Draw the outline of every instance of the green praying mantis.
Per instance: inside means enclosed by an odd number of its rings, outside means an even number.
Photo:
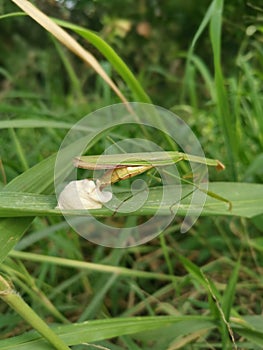
[[[100,189],[115,183],[141,174],[155,167],[163,167],[177,163],[184,160],[209,166],[214,166],[218,170],[224,170],[225,167],[219,160],[202,157],[175,151],[171,151],[167,152],[156,152],[134,153],[128,153],[109,155],[105,155],[83,156],[74,158],[73,163],[75,167],[90,170],[107,170],[97,181]],[[229,210],[231,210],[231,202],[223,197],[209,191],[204,191],[208,195],[222,201],[227,202],[229,206]]]

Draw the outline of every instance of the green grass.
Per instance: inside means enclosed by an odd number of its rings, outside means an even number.
[[[224,61],[229,53],[222,43],[224,1],[213,0],[202,18],[187,52],[178,50],[178,60],[184,60],[185,66],[180,73],[184,76],[183,86],[177,85],[179,92],[175,98],[173,88],[168,95],[159,90],[164,105],[181,116],[198,136],[207,157],[221,160],[226,166],[226,172],[210,171],[210,191],[231,201],[232,210],[218,197],[209,197],[201,217],[186,234],[180,233],[183,217],[189,208],[189,197],[185,196],[178,214],[170,225],[157,237],[145,244],[124,249],[113,249],[93,244],[79,236],[63,219],[55,207],[54,184],[54,166],[57,152],[68,129],[85,115],[105,105],[120,102],[115,94],[103,80],[51,39],[42,28],[38,34],[48,45],[46,50],[16,39],[17,32],[12,32],[12,43],[16,49],[10,52],[5,45],[5,63],[0,73],[5,83],[0,102],[0,161],[0,228],[1,292],[0,317],[1,349],[82,349],[99,347],[109,349],[230,349],[261,349],[263,345],[262,290],[262,262],[263,241],[261,237],[263,224],[262,205],[263,156],[262,81],[263,53],[261,48],[262,30],[250,37],[245,34],[234,60]],[[144,90],[142,86],[150,86],[156,75],[146,63],[141,68],[140,81],[124,63],[118,50],[110,46],[98,35],[86,28],[65,21],[55,20],[82,37],[82,45],[97,49],[103,68],[116,83],[126,98],[143,102],[154,101],[154,94]],[[141,210],[128,216],[114,215],[105,207],[94,212],[102,221],[117,223],[120,229],[132,226],[155,211],[160,199],[158,183],[154,172],[144,177],[153,187],[149,200]],[[90,146],[89,154],[99,154],[111,144],[120,140],[145,136],[145,129],[121,128],[110,132],[107,138],[100,134]],[[1,19],[3,25],[11,25],[18,19],[28,31],[40,29],[28,17],[12,14]],[[210,63],[198,51],[199,41],[205,36],[211,52]],[[122,197],[129,196],[129,183],[125,182],[116,187]],[[169,147],[169,140],[156,136],[150,138],[164,148]],[[173,84],[165,67],[159,66],[159,72],[163,72],[164,84]],[[90,134],[100,126],[100,119],[90,126]],[[163,215],[170,214],[170,202],[163,209]],[[188,167],[183,165],[180,171],[184,172]],[[185,192],[190,184],[184,184]]]

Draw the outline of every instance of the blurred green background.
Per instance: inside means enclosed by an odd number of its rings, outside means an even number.
[[[235,217],[201,217],[193,228],[185,235],[179,233],[181,218],[177,217],[170,227],[157,238],[145,245],[124,250],[110,249],[91,244],[74,233],[60,217],[36,218],[16,247],[1,265],[1,272],[12,280],[19,292],[32,309],[50,324],[117,318],[164,315],[193,317],[189,328],[190,338],[179,328],[169,328],[147,333],[143,327],[138,335],[129,336],[121,327],[112,341],[100,324],[97,344],[112,349],[229,349],[234,347],[214,299],[221,305],[228,321],[233,317],[245,319],[252,331],[242,332],[237,325],[232,326],[239,349],[260,349],[262,345],[262,285],[263,217],[259,215],[250,219]],[[221,173],[211,171],[211,180],[263,184],[263,47],[263,12],[262,1],[225,0],[222,17],[209,17],[209,8],[223,1],[157,0],[104,0],[48,1],[32,2],[48,15],[92,30],[105,40],[126,63],[154,104],[171,110],[187,122],[199,139],[207,157],[219,159],[226,165],[226,171]],[[121,101],[96,73],[56,41],[42,28],[30,18],[22,15],[2,17],[0,23],[0,188],[56,152],[67,131],[64,127],[52,127],[49,122],[67,122],[73,124],[89,113],[99,108]],[[0,329],[7,342],[0,348],[9,348],[8,338],[26,332],[29,325],[5,304],[1,302]],[[99,50],[72,31],[74,37],[96,57],[129,101],[134,101],[134,95],[125,82]],[[2,238],[7,232],[12,237],[23,234],[25,222],[1,219]],[[152,273],[160,273],[166,280],[154,275],[129,276],[126,270],[117,271],[119,278],[104,271],[100,264]],[[205,335],[198,335],[196,328],[201,320],[195,321],[195,317],[211,315],[214,328],[204,322]],[[12,2],[0,1],[0,13],[4,15],[20,11]],[[100,266],[98,270],[83,269],[82,265],[70,267],[71,258],[80,262],[91,261]],[[27,127],[32,120],[45,122],[45,127]],[[108,139],[97,144],[97,154],[109,143]],[[213,293],[208,289],[201,271],[208,276]],[[134,327],[140,320],[135,318],[130,327]],[[53,256],[64,260],[52,262]],[[13,349],[20,349],[16,344]]]

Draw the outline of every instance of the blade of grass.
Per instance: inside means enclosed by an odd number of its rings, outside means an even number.
[[[170,215],[176,210],[176,215],[194,215],[202,203],[202,199],[200,199],[200,203],[196,201],[195,205],[191,204],[191,197],[188,196],[193,192],[193,187],[188,185],[183,185],[178,187],[182,192],[181,200],[175,203],[174,192],[176,191],[174,186],[165,190],[167,193],[163,199],[163,188],[159,186],[150,188],[148,193],[148,197],[143,206],[132,211],[132,202],[129,214],[121,212],[116,212],[116,204],[113,198],[110,207],[83,211],[84,210],[63,211],[63,215],[91,215],[94,217],[98,217],[123,216],[127,216],[154,215],[158,209],[160,215]],[[202,216],[215,215],[238,216],[250,218],[258,215],[263,214],[263,185],[258,184],[230,183],[210,183],[209,186],[213,193],[219,193],[219,197],[227,196],[232,205],[231,212],[229,209],[228,204],[211,196],[207,196],[205,204],[201,213]],[[0,201],[0,217],[46,216],[47,215],[58,216],[62,215],[61,211],[55,208],[57,201],[55,196],[21,192],[13,192],[5,190],[1,192]],[[131,192],[124,190],[119,190],[117,202],[126,200],[131,197]],[[40,188],[45,189],[45,186],[41,187],[42,184],[38,184]],[[37,183],[31,186],[33,188],[37,187]],[[41,176],[38,180],[41,181]]]
[[[18,241],[23,235],[28,227],[31,223],[33,219],[32,217],[28,217],[18,218],[16,216],[15,220],[14,218],[1,218],[0,221],[0,233],[1,231],[0,240],[0,247],[1,245],[0,254],[0,265],[2,262],[6,257],[10,251]]]
[[[240,261],[238,261],[235,265],[235,266],[232,273],[227,285],[226,289],[223,296],[222,303],[222,308],[226,317],[226,318],[228,321],[230,317],[231,307],[232,309],[235,294],[235,290],[238,278],[238,275],[240,267]]]
[[[186,334],[190,333],[192,329],[201,329],[214,328],[215,326],[209,317],[203,316],[172,316],[144,317],[122,318],[115,318],[100,320],[90,321],[78,324],[56,327],[54,327],[54,330],[69,346],[76,345],[87,342],[93,342],[120,336],[124,335],[141,333],[152,330],[165,329],[170,326],[174,330],[175,334]],[[2,350],[10,349],[11,346],[17,350],[31,350],[35,349],[42,350],[49,350],[43,340],[38,338],[34,332],[23,336],[13,337],[15,338],[0,341],[0,345]]]
[[[0,123],[0,129],[17,128],[60,128],[71,129],[74,124],[64,122],[48,120],[38,119],[22,119],[24,120],[18,119],[14,119],[10,120],[1,120]]]
[[[262,117],[263,113],[262,100],[261,88],[259,84],[255,83],[257,80],[257,73],[252,67],[246,60],[243,56],[239,58],[239,63],[242,69],[244,76],[244,81],[247,86],[244,90],[248,89],[250,93],[249,94],[249,109],[247,115],[247,119],[250,123],[250,127],[253,131],[253,135],[256,135],[262,148],[263,146],[263,124]]]
[[[22,263],[21,261],[15,262],[11,259],[7,259],[5,263],[6,264],[2,264],[1,269],[6,276],[12,276],[12,283],[14,283],[19,290],[23,290],[31,299],[36,301],[40,305],[44,308],[55,318],[59,321],[63,323],[70,323],[61,313],[49,299],[45,294],[37,285],[37,281],[30,274]]]
[[[195,34],[188,51],[186,63],[185,74],[181,96],[181,103],[185,102],[185,97],[187,89],[188,89],[189,73],[191,61],[193,60],[194,52],[195,47],[197,42],[201,36],[203,32],[207,26],[211,18],[212,14],[214,10],[214,5],[215,7],[214,0],[210,5],[202,21]]]
[[[156,273],[126,268],[117,266],[113,266],[101,264],[69,259],[54,257],[31,253],[22,252],[13,250],[10,254],[11,257],[28,260],[30,261],[41,262],[58,265],[66,267],[86,270],[91,271],[95,271],[103,273],[107,273],[130,277],[150,279],[158,279],[164,281],[177,281],[178,277],[168,275],[161,273]]]
[[[53,20],[61,26],[72,30],[77,33],[84,38],[98,49],[100,53],[104,55],[114,68],[120,75],[130,88],[136,100],[142,102],[147,103],[151,103],[151,100],[142,87],[139,82],[129,68],[116,52],[105,41],[92,31],[74,24],[69,23],[58,19]]]
[[[5,14],[0,16],[0,19],[10,18],[11,17],[25,16],[27,15],[23,12],[13,12],[11,13]]]
[[[253,344],[257,346],[258,348],[259,349],[263,347],[263,335],[261,330],[262,330],[263,326],[263,322],[261,318],[257,320],[259,325],[262,327],[260,328],[262,329],[257,331],[253,329],[241,328],[237,327],[233,327],[233,330],[238,334],[243,337],[244,337],[249,340]]]
[[[193,39],[187,55],[185,75],[181,99],[181,101],[185,101],[185,97],[188,86],[188,82],[191,82],[190,70],[192,62],[194,59],[194,50],[197,42],[208,25],[209,25],[211,42],[213,55],[214,69],[214,86],[211,90],[211,95],[217,107],[217,113],[220,123],[221,128],[223,133],[226,146],[230,176],[231,180],[237,180],[237,175],[236,162],[238,150],[238,141],[235,115],[230,113],[230,108],[224,83],[224,79],[222,71],[221,54],[221,37],[222,15],[224,0],[213,0],[208,9]]]
[[[70,85],[72,90],[72,96],[76,96],[77,100],[84,100],[84,96],[83,95],[82,90],[79,79],[75,73],[73,68],[67,56],[63,50],[63,49],[55,39],[51,36],[51,38],[64,66],[71,83]]]
[[[238,143],[236,131],[236,120],[234,114],[230,113],[230,109],[226,89],[224,83],[224,78],[222,70],[221,53],[221,42],[222,20],[222,16],[224,1],[222,0],[213,0],[214,9],[211,15],[210,28],[210,37],[212,46],[215,77],[216,102],[218,109],[218,115],[222,130],[226,146],[226,149],[228,160],[229,169],[231,180],[237,180],[237,171],[236,167],[237,161],[237,151]]]
[[[28,170],[29,168],[24,152],[19,140],[13,128],[10,128],[9,132],[10,134],[11,140],[12,140],[14,144],[14,148],[16,149],[17,155],[20,161],[21,166],[24,171]]]
[[[55,349],[62,350],[71,350],[66,344],[54,331],[50,329],[44,321],[29,307],[21,297],[1,275],[0,277],[0,298],[12,308],[25,320],[45,338],[49,342],[53,345]]]
[[[11,0],[32,18],[44,28],[54,36],[66,47],[71,51],[78,56],[90,66],[98,73],[113,90],[123,103],[127,103],[126,99],[114,82],[110,79],[101,66],[95,57],[81,46],[77,41],[47,16],[27,0]]]
[[[146,93],[137,79],[129,68],[121,58],[111,46],[109,45],[101,38],[95,33],[87,29],[80,26],[57,19],[53,18],[54,22],[62,27],[70,29],[74,31],[84,38],[97,48],[101,54],[103,54],[128,85],[133,93],[136,100],[142,102],[148,103],[152,103],[151,99]],[[23,12],[15,12],[0,16],[0,19],[9,18],[9,17],[26,16],[27,14]]]
[[[183,256],[179,256],[179,259],[185,268],[189,273],[192,276],[203,286],[211,297],[216,307],[218,312],[213,312],[212,310],[213,304],[211,307],[211,313],[214,313],[215,318],[219,318],[221,326],[220,330],[222,337],[222,341],[224,345],[223,349],[225,350],[229,349],[229,341],[230,339],[234,350],[238,350],[235,340],[234,336],[233,331],[228,321],[220,304],[220,294],[212,282],[208,280],[208,279],[203,272],[198,266],[194,264],[188,259]]]
[[[229,322],[231,309],[233,305],[234,298],[236,289],[236,285],[238,277],[238,274],[240,266],[240,260],[236,265],[230,278],[228,281],[228,283],[222,299],[222,311],[224,315],[227,322]],[[229,344],[229,329],[224,325],[226,324],[222,324],[222,344],[224,349],[228,349],[227,348]]]

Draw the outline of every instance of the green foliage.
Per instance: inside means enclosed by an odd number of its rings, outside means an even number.
[[[179,215],[159,237],[144,245],[122,249],[112,249],[94,245],[80,237],[61,219],[54,196],[53,171],[56,153],[67,130],[89,112],[119,101],[107,84],[93,71],[59,44],[41,27],[23,14],[17,14],[18,8],[11,2],[1,3],[0,78],[0,146],[0,224],[1,292],[0,317],[1,349],[38,349],[65,348],[84,349],[86,343],[117,350],[122,349],[229,348],[262,349],[263,328],[260,268],[263,264],[262,217],[263,147],[263,102],[262,85],[263,51],[261,46],[263,35],[260,4],[245,3],[240,0],[229,2],[220,0],[206,1],[117,1],[65,1],[56,2],[35,2],[41,9],[74,34],[83,45],[94,54],[128,100],[147,101],[169,108],[182,117],[196,133],[208,157],[223,160],[227,170],[219,174],[211,171],[211,192],[231,200],[233,208],[230,212],[226,203],[209,196],[201,218],[187,234],[179,234],[181,220]],[[113,131],[108,139],[95,139],[90,153],[100,154],[107,145],[120,138],[134,138],[143,136],[142,130],[120,128],[119,133]],[[137,216],[115,217],[104,208],[96,213],[124,228],[153,213],[155,207],[148,205]],[[152,190],[150,202],[158,205],[158,188]],[[184,196],[181,214],[187,210],[189,198]],[[124,189],[120,195],[127,196],[127,185],[123,184]],[[28,331],[31,326],[40,333]],[[171,212],[168,204],[163,211]],[[189,191],[189,185],[184,185],[184,191]]]

